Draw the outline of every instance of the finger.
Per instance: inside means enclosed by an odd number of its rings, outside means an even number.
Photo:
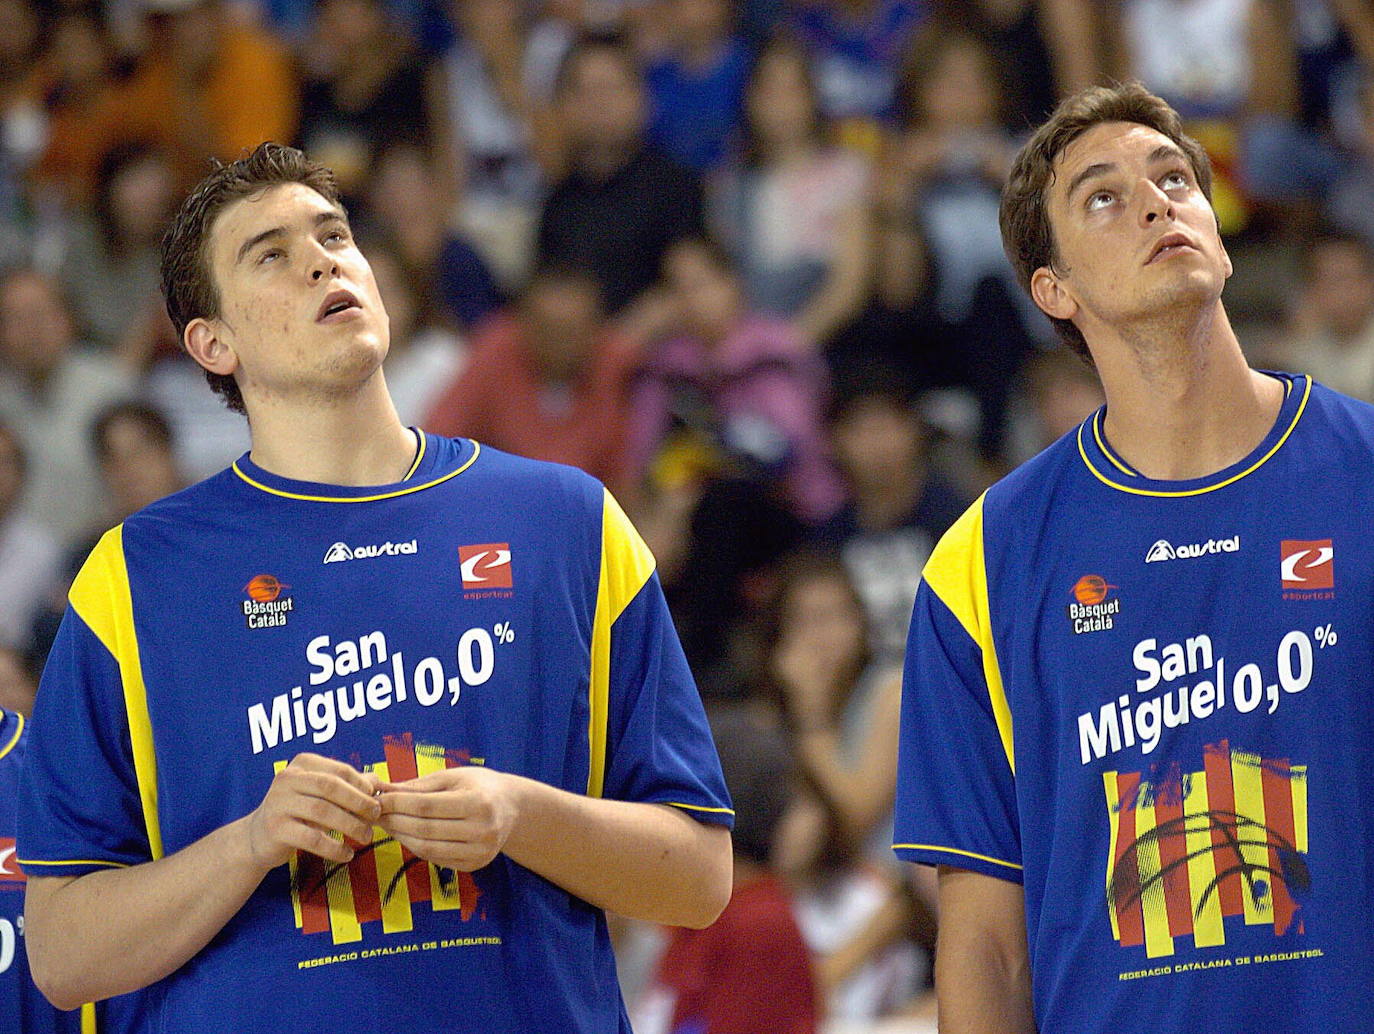
[[[277,776],[285,789],[300,796],[322,800],[341,808],[363,820],[372,821],[380,814],[380,804],[371,792],[363,792],[352,783],[339,777],[333,773],[302,768],[292,772],[290,766]]]
[[[430,863],[463,872],[472,872],[485,866],[494,859],[496,852],[489,847],[477,845],[456,844],[407,835],[396,838],[399,843],[413,854]]]
[[[334,776],[346,783],[365,796],[371,796],[378,781],[374,774],[361,772],[345,762],[308,752],[304,752],[295,756],[287,766],[288,770],[294,767],[309,771],[326,773]]]
[[[400,782],[391,782],[377,781],[377,788],[384,793],[391,790],[401,790],[415,792],[433,792],[452,789],[468,781],[461,768],[442,770]]]
[[[316,855],[328,861],[344,864],[351,862],[355,854],[353,849],[324,830],[304,822],[295,822],[290,825],[284,834],[283,839],[288,845],[302,852]]]
[[[284,803],[284,810],[291,819],[327,831],[336,831],[341,835],[360,844],[371,844],[373,833],[373,822],[361,818],[329,801],[315,797],[300,797]]]
[[[382,829],[393,836],[403,835],[453,843],[472,843],[491,838],[491,826],[463,818],[428,818],[402,814],[391,814],[384,817],[379,824]]]
[[[383,792],[377,800],[380,806],[379,822],[392,815],[406,815],[424,818],[447,819],[461,819],[471,817],[481,809],[474,793],[460,790],[450,790],[446,793],[399,791]]]

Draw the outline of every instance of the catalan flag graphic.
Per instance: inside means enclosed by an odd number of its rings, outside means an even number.
[[[1110,850],[1106,870],[1106,899],[1113,937],[1124,947],[1144,947],[1149,958],[1173,955],[1176,938],[1191,937],[1194,948],[1225,945],[1227,922],[1272,926],[1276,936],[1304,932],[1299,903],[1308,886],[1307,766],[1240,751],[1224,741],[1204,747],[1202,771],[1184,773],[1177,765],[1142,773],[1105,772],[1103,778],[1110,825]]]
[[[465,923],[473,917],[481,892],[471,874],[456,872],[423,861],[392,839],[381,827],[373,826],[373,842],[346,865],[328,862],[313,854],[297,852],[289,864],[295,925],[304,935],[330,932],[334,945],[361,941],[365,924],[380,923],[385,934],[409,932],[414,928],[413,907],[427,905],[433,911],[455,911]],[[465,759],[439,746],[414,743],[411,735],[383,737],[383,760],[364,767],[386,781],[399,782],[463,764]],[[287,762],[276,763],[278,772]]]

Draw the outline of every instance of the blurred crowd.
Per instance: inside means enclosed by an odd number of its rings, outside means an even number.
[[[613,488],[653,548],[687,653],[711,709],[739,811],[737,896],[721,923],[702,933],[621,930],[626,990],[644,1034],[699,1016],[709,1030],[811,1031],[828,1018],[862,1021],[920,1008],[936,917],[929,885],[898,867],[888,848],[900,665],[911,599],[931,545],[986,484],[1071,428],[1102,401],[1093,371],[1065,353],[1014,281],[997,233],[998,189],[1019,143],[1064,94],[1094,82],[1137,77],[1178,109],[1216,167],[1215,207],[1236,267],[1227,306],[1255,365],[1308,372],[1341,391],[1374,401],[1374,7],[1362,0],[86,0],[0,0],[0,580],[0,706],[26,711],[71,578],[97,534],[149,502],[225,466],[248,445],[243,419],[225,410],[175,340],[158,291],[158,242],[171,211],[214,159],[231,160],[266,138],[298,145],[334,169],[392,320],[387,379],[406,422],[587,469]]]

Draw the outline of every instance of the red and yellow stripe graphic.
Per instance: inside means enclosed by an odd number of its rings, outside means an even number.
[[[371,850],[360,850],[347,866],[330,863],[315,855],[297,852],[289,864],[295,926],[305,934],[331,933],[335,945],[361,941],[364,924],[380,922],[386,935],[414,930],[413,906],[427,901],[433,911],[457,911],[464,922],[473,917],[481,893],[470,873],[455,873],[423,861],[392,839],[380,826],[374,826]],[[401,782],[465,763],[463,759],[436,745],[415,744],[411,735],[384,738],[384,760],[364,768],[388,782]],[[287,762],[281,761],[274,766],[279,771]]]
[[[1106,877],[1108,909],[1113,937],[1124,947],[1144,947],[1150,959],[1175,953],[1175,938],[1191,936],[1194,947],[1213,947],[1225,944],[1225,919],[1243,916],[1246,925],[1270,925],[1280,937],[1302,923],[1294,893],[1307,887],[1307,767],[1234,749],[1225,741],[1205,747],[1202,771],[1153,773],[1153,783],[1138,773],[1105,772],[1103,778],[1110,828],[1110,846]]]

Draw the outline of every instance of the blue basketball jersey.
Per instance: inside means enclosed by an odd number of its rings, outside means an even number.
[[[302,751],[319,752],[394,782],[461,765],[486,765],[581,794],[675,806],[704,821],[729,824],[732,814],[700,702],[669,619],[650,553],[604,487],[573,469],[518,458],[465,441],[427,436],[408,480],[379,488],[350,488],[285,480],[242,458],[230,470],[141,511],[104,537],[81,572],[40,689],[21,804],[20,856],[30,874],[80,874],[169,855],[257,807],[277,770]],[[377,827],[372,844],[344,867],[304,853],[271,872],[221,934],[177,972],[145,992],[155,1030],[291,1031],[628,1032],[603,913],[503,856],[474,874],[458,873],[416,859]]]
[[[1124,1034],[1213,1030],[1308,1034],[1374,1029],[1374,769],[1374,538],[1374,410],[1300,378],[1283,378],[1287,396],[1272,431],[1252,454],[1216,476],[1164,483],[1142,477],[1105,440],[1102,412],[989,490],[945,536],[929,562],[914,611],[905,675],[895,849],[908,860],[959,867],[1023,884],[1036,1016],[1041,1031]]]

